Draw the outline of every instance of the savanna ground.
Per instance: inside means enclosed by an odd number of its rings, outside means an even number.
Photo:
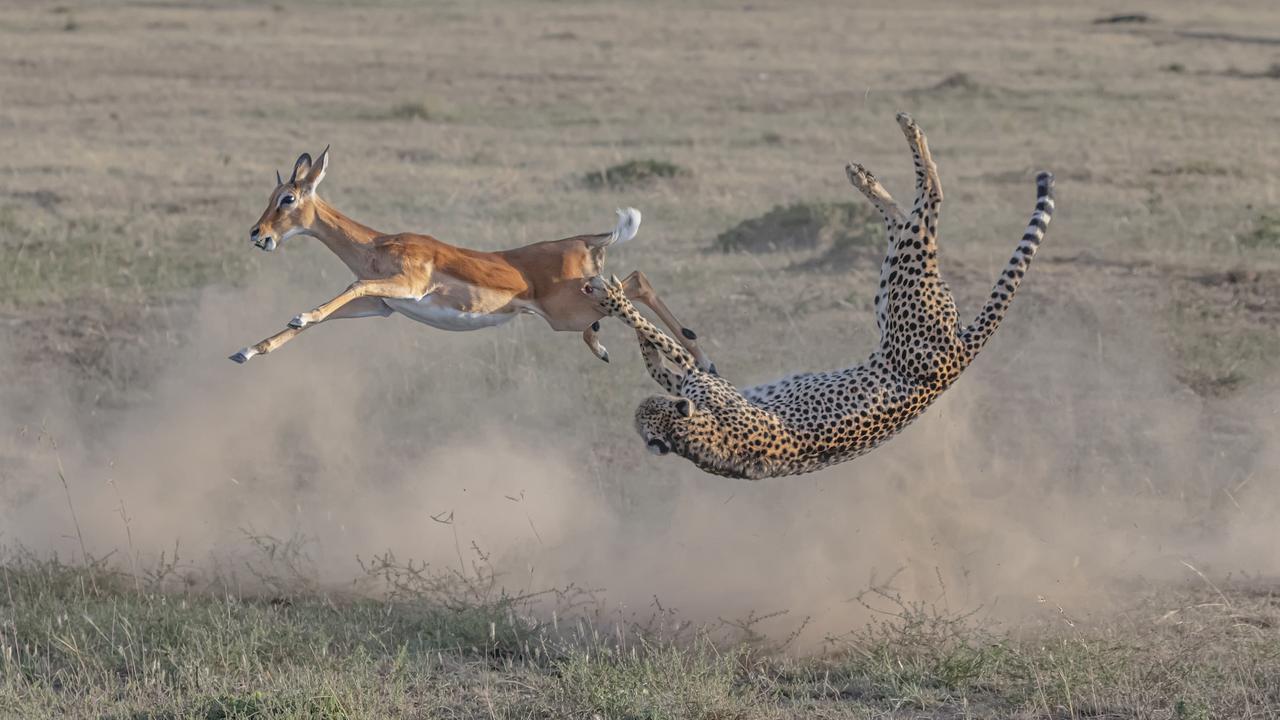
[[[183,3],[0,3],[0,544],[0,715],[14,717],[177,718],[495,717],[672,718],[871,717],[1277,717],[1280,707],[1275,354],[1280,348],[1280,8],[1273,3],[797,3],[189,4]],[[491,332],[451,335],[398,319],[322,325],[272,356],[238,367],[224,357],[346,287],[346,271],[316,243],[296,238],[274,256],[251,251],[246,232],[297,153],[334,146],[322,196],[362,222],[490,250],[609,227],[618,204],[644,210],[639,238],[609,255],[618,274],[641,267],[735,382],[856,362],[875,341],[870,302],[880,252],[841,166],[862,161],[901,199],[909,193],[910,161],[892,115],[910,110],[928,134],[945,186],[941,263],[964,313],[974,311],[1026,224],[1037,169],[1057,173],[1060,209],[1006,325],[967,376],[915,426],[869,457],[811,477],[751,485],[705,477],[677,460],[649,458],[630,430],[630,411],[651,388],[626,333],[606,327],[614,363],[599,364],[573,334],[552,334],[531,318]],[[765,233],[721,234],[780,205]]]

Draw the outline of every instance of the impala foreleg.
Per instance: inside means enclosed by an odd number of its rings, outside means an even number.
[[[379,280],[361,280],[354,283],[338,296],[309,312],[302,313],[294,317],[289,323],[290,327],[300,329],[324,321],[346,305],[360,298],[396,298],[419,299],[426,293],[414,293],[408,283],[398,277]]]
[[[608,351],[603,344],[599,342],[598,335],[600,328],[599,321],[594,321],[582,334],[583,339],[594,355],[605,362],[609,362],[609,355]]]
[[[646,276],[640,271],[635,271],[626,277],[622,282],[623,289],[628,297],[643,304],[652,309],[670,330],[677,340],[694,358],[698,367],[704,371],[716,374],[716,368],[699,346],[696,333],[692,330],[680,323],[656,292]]]
[[[327,320],[373,317],[387,317],[393,312],[380,298],[366,297],[351,301],[328,316]],[[288,342],[302,332],[304,328],[291,327],[252,346],[245,348],[230,356],[230,359],[238,363],[243,363],[257,355],[263,355],[271,352]]]

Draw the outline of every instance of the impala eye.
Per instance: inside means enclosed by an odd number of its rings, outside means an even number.
[[[291,194],[286,194],[281,197],[279,202],[280,206],[292,204],[295,200],[295,196]]]

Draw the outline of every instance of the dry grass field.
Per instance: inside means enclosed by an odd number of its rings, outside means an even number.
[[[1078,718],[1280,717],[1280,490],[1280,6],[1266,2],[1007,3],[993,2],[418,3],[0,2],[0,716],[102,718]],[[634,405],[654,391],[627,331],[605,325],[613,363],[599,363],[572,333],[553,333],[534,317],[481,333],[447,334],[398,318],[329,323],[242,367],[225,358],[347,286],[348,272],[316,242],[296,237],[270,256],[250,247],[247,232],[296,155],[333,146],[322,196],[352,217],[383,231],[413,230],[488,250],[610,228],[621,204],[644,211],[639,237],[609,254],[614,272],[643,269],[733,382],[858,363],[876,342],[871,302],[880,254],[842,165],[860,160],[901,198],[910,192],[911,162],[893,116],[909,110],[928,134],[945,189],[940,262],[964,315],[975,312],[1031,213],[1036,170],[1056,172],[1059,210],[1008,320],[982,357],[925,417],[873,455],[811,476],[753,484],[710,477],[675,459],[649,456],[630,428]]]

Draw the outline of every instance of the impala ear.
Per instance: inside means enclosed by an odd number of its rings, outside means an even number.
[[[314,163],[309,163],[309,168],[307,173],[301,179],[300,188],[305,192],[314,192],[316,188],[323,179],[327,169],[329,146],[327,146]]]
[[[693,407],[691,403],[688,399],[680,398],[675,405],[676,409],[682,416],[687,418],[692,416],[693,412]]]
[[[289,182],[291,184],[306,176],[310,170],[312,165],[312,159],[309,153],[304,152],[297,159]]]

